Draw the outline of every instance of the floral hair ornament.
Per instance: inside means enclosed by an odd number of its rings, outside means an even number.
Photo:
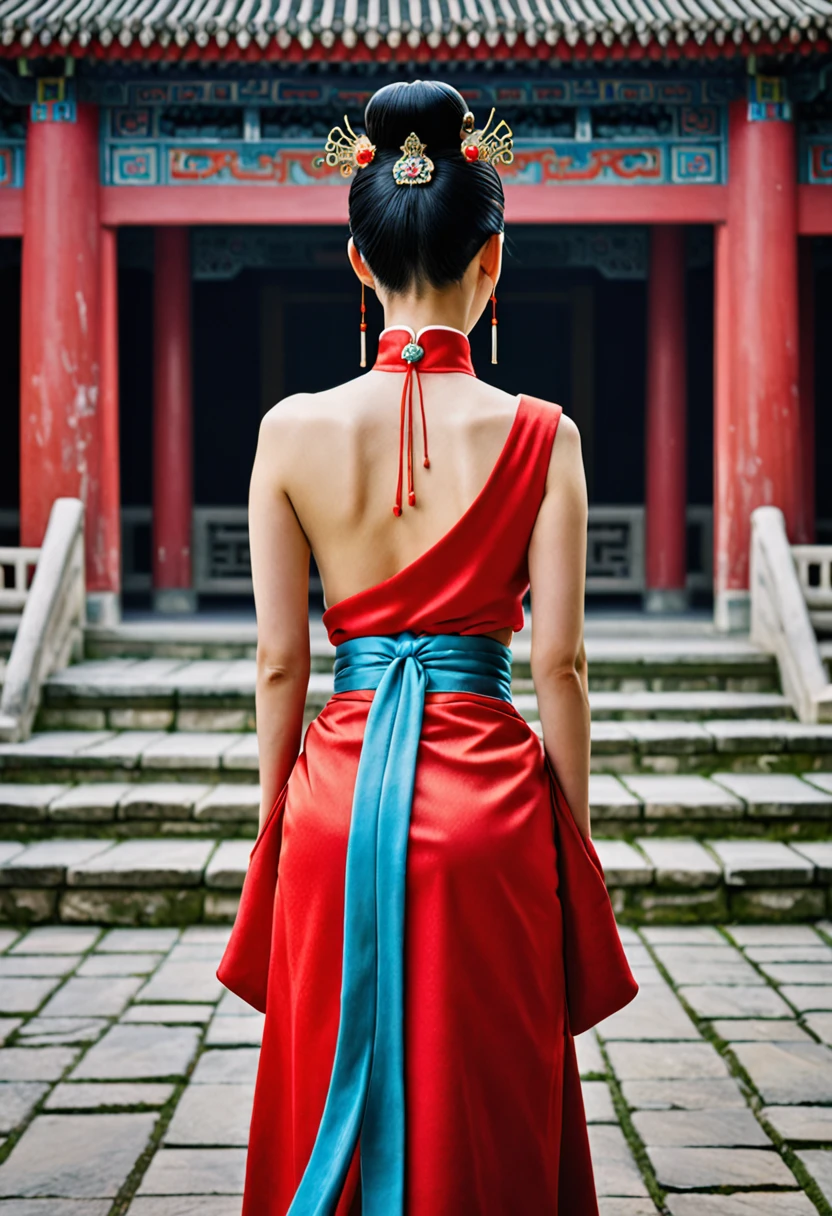
[[[495,112],[493,108],[483,129],[474,129],[474,115],[469,110],[464,116],[460,133],[462,154],[469,163],[484,161],[492,165],[500,163],[510,164],[513,160],[513,132],[504,119],[489,133],[488,129]]]
[[[394,179],[397,185],[419,185],[426,184],[432,180],[434,164],[430,158],[424,155],[425,144],[421,142],[415,132],[411,132],[401,146],[402,156],[394,163],[392,171]]]
[[[349,135],[339,126],[333,127],[329,133],[325,147],[325,155],[314,158],[313,165],[320,167],[325,164],[331,167],[340,167],[341,176],[350,177],[355,169],[365,167],[373,161],[377,149],[366,134],[356,135],[345,114],[344,121]]]

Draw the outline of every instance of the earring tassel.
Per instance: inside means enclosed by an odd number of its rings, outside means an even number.
[[[496,302],[496,295],[492,294],[491,298],[492,307],[491,330],[491,364],[497,364],[497,331]]]
[[[366,324],[362,324],[360,328],[360,365],[362,368],[367,366],[366,357]]]

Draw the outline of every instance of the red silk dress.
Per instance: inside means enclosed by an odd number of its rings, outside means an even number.
[[[563,920],[550,780],[540,739],[510,703],[472,693],[427,694],[419,746],[407,852],[404,952],[405,1210],[408,1216],[596,1216],[597,1206],[574,1045],[567,1012]],[[338,1032],[344,921],[344,879],[353,790],[372,691],[336,693],[308,729],[300,756],[271,818],[279,821],[279,861],[271,924],[261,924],[262,943],[235,945],[220,975],[227,982],[239,955],[258,953],[263,960],[266,1019],[252,1118],[243,1216],[286,1216],[310,1157],[327,1095]],[[561,407],[521,395],[508,437],[480,494],[459,520],[430,550],[392,577],[327,609],[323,619],[332,643],[379,634],[478,634],[523,626],[522,598],[529,585],[527,551],[546,480]],[[417,335],[425,350],[420,370],[472,370],[467,337],[459,330],[431,327]],[[382,332],[378,368],[403,371],[400,353],[413,332],[397,327]],[[351,1216],[361,1211],[359,1155],[356,1150],[335,1214]]]

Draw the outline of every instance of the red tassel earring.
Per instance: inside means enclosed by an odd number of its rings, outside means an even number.
[[[491,332],[491,364],[497,364],[497,326],[498,324],[496,314],[496,296],[493,291],[490,298],[492,305]]]
[[[365,291],[365,286],[362,281],[361,288],[361,299],[360,312],[361,316],[360,327],[360,367],[366,367],[366,333],[367,329],[366,316]]]

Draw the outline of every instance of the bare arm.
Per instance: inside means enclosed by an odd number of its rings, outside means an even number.
[[[310,548],[282,482],[281,468],[291,461],[292,424],[282,417],[283,403],[263,417],[249,492],[249,532],[258,639],[257,648],[256,713],[261,788],[260,829],[288,777],[300,750],[304,710],[310,666],[308,599]]]
[[[538,701],[544,746],[565,798],[584,837],[590,836],[589,788],[590,720],[587,670],[583,636],[587,522],[587,496],[579,433],[572,420],[562,415],[559,423],[544,496],[529,548],[532,615],[531,669]]]

